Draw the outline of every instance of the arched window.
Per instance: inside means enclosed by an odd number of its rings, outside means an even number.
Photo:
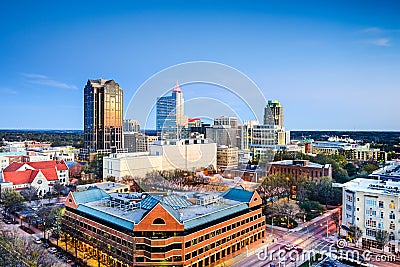
[[[156,218],[153,222],[153,224],[160,224],[165,225],[166,224],[164,220],[161,218]]]

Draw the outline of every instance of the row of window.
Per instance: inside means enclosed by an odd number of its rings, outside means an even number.
[[[206,234],[203,236],[197,237],[193,239],[190,241],[185,242],[185,248],[192,246],[214,237],[226,232],[229,231],[253,221],[259,218],[261,218],[262,214],[260,213],[245,219],[244,219],[239,222],[234,223],[230,225],[226,226],[221,229],[216,230]],[[257,224],[260,225],[261,223]]]
[[[379,229],[384,229],[384,223],[382,222],[378,222],[377,224],[377,222],[373,220],[367,219],[365,222],[365,226],[368,227],[377,227]],[[389,225],[389,229],[394,230],[396,229],[395,223],[392,220]]]
[[[234,239],[244,235],[257,227],[261,227],[262,225],[260,222],[258,225],[252,226],[243,230],[233,234],[225,238],[216,241],[203,247],[186,254],[185,256],[185,260],[190,260],[188,259],[193,258],[205,252],[206,252]],[[257,234],[253,235],[260,240],[261,236],[264,237],[264,231],[261,232]]]
[[[210,265],[237,251],[238,251],[248,245],[255,242],[260,239],[264,237],[264,232],[261,233],[263,234],[259,233],[254,235],[246,239],[225,248],[220,251],[216,252],[216,253],[206,257],[204,257],[199,261],[192,264],[191,267],[205,267]],[[187,253],[185,256],[185,260],[186,260],[190,259],[190,255],[189,253],[188,259],[186,259]]]
[[[376,217],[377,216],[377,212],[376,210],[368,209],[366,211],[366,216],[372,217]],[[394,212],[392,210],[389,214],[389,219],[394,220],[395,220],[396,217]],[[378,214],[380,215],[379,217],[383,219],[384,217],[384,212],[382,211]]]
[[[377,204],[377,201],[373,199],[366,199],[365,201],[365,205],[369,208],[376,208]],[[395,209],[396,207],[394,200],[391,200],[389,204],[389,209]],[[380,208],[384,208],[384,201],[378,201],[378,207]],[[357,198],[357,201],[359,201],[359,198]]]

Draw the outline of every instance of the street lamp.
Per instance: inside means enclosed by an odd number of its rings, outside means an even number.
[[[20,225],[22,229],[22,220],[23,216],[22,215],[18,218],[20,218]]]
[[[291,194],[289,186],[289,179],[291,179],[287,176],[286,175],[286,180],[287,184],[288,192],[287,200],[289,201],[290,194]]]

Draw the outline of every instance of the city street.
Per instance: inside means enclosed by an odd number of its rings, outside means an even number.
[[[35,246],[41,246],[41,244],[36,244],[33,242],[37,237],[39,238],[43,238],[43,232],[32,226],[29,228],[34,231],[34,234],[30,234],[24,231],[20,228],[21,224],[25,226],[27,226],[28,225],[24,222],[21,223],[21,220],[16,218],[17,223],[19,224],[7,224],[0,220],[0,227],[2,231],[9,231],[13,233],[16,233],[27,240],[32,241],[32,245]],[[57,267],[68,267],[72,265],[63,262],[56,257],[55,254],[51,254],[49,251],[48,255],[54,259],[57,263],[58,264],[54,266]]]
[[[336,231],[333,221],[328,217],[324,218],[323,217],[311,223],[309,222],[302,230],[295,232],[284,231],[275,229],[273,231],[274,238],[274,243],[269,242],[261,248],[257,249],[246,258],[232,265],[234,267],[252,267],[271,266],[271,264],[277,266],[288,266],[292,267],[299,266],[309,256],[311,251],[322,254],[328,254],[329,251],[336,252],[336,247],[337,239],[334,235]],[[370,265],[366,264],[365,266],[399,266],[400,261],[392,262],[377,262],[372,260]],[[267,225],[267,236],[271,236],[271,227]],[[353,252],[354,248],[352,247],[346,247],[342,250]],[[379,254],[371,253],[371,259],[374,259]],[[362,255],[363,251],[359,249],[359,254]]]

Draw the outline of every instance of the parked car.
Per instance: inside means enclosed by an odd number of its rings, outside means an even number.
[[[47,243],[43,243],[43,247],[45,248],[49,248],[51,246]]]
[[[37,244],[41,244],[42,242],[40,238],[38,237],[37,236],[34,240],[35,243]]]
[[[56,253],[57,253],[57,248],[53,247],[49,247],[51,248],[48,248],[48,251],[53,254]]]

